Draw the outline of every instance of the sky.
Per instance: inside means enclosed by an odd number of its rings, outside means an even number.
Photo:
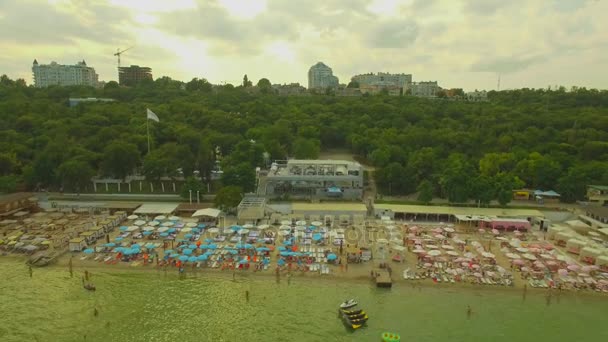
[[[117,80],[115,50],[132,47],[121,56],[121,65],[151,66],[155,78],[166,76],[187,82],[195,77],[208,79],[212,83],[240,83],[245,73],[254,83],[261,78],[268,78],[273,84],[298,82],[306,86],[308,69],[319,60],[329,65],[342,83],[347,83],[353,75],[372,72],[409,73],[415,81],[438,81],[443,88],[496,89],[500,78],[500,89],[541,88],[559,85],[607,89],[608,82],[608,0],[241,0],[0,0],[0,73],[32,83],[31,64],[34,59],[43,64],[55,61],[61,64],[73,64],[83,59],[98,72],[101,81]]]

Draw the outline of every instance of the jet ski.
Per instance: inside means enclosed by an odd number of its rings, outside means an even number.
[[[342,309],[346,309],[351,308],[357,305],[358,303],[354,299],[350,299],[340,304],[340,308]]]
[[[88,283],[90,284],[87,284],[83,286],[84,288],[85,289],[89,291],[95,291],[96,289],[95,285]]]
[[[360,309],[358,310],[341,310],[341,313],[348,315],[354,315],[362,313],[364,313],[364,311]]]

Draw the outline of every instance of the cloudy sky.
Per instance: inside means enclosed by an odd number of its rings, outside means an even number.
[[[308,67],[321,60],[330,66],[343,84],[354,74],[379,71],[412,73],[415,81],[436,80],[444,87],[462,87],[466,89],[496,89],[499,73],[502,89],[556,85],[608,88],[608,0],[254,0],[0,0],[0,73],[31,82],[31,64],[34,58],[43,63],[71,64],[83,59],[97,70],[102,80],[117,80],[115,50],[134,46],[122,56],[122,65],[134,64],[153,68],[154,77],[168,76],[181,81],[203,76],[214,83],[239,83],[245,73],[254,81],[266,76],[273,83],[299,82],[306,85]]]

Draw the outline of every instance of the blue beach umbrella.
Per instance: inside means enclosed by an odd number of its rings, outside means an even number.
[[[206,225],[204,224],[198,224],[197,227],[200,228],[204,228],[202,229],[206,228]]]
[[[328,254],[327,259],[328,260],[332,261],[337,259],[337,255],[332,253],[333,254]]]
[[[280,251],[284,251],[287,249],[283,246],[279,246],[277,249]]]
[[[208,255],[204,254],[203,255],[199,255],[197,258],[197,260],[201,261],[205,261],[208,260]]]
[[[154,249],[156,247],[155,244],[151,243],[149,243],[144,246],[148,249]]]
[[[113,252],[117,252],[116,253],[120,252],[124,252],[125,248],[123,247],[117,247],[113,249]]]
[[[217,245],[215,244],[210,244],[208,247],[208,249],[217,249]]]
[[[128,226],[120,226],[119,230],[122,231],[126,231],[128,230]]]
[[[142,233],[144,236],[148,236],[152,234],[152,232],[150,231],[145,231]]]
[[[248,264],[249,262],[248,260],[244,259],[243,259],[239,261],[239,264]]]
[[[125,255],[130,255],[135,254],[133,249],[127,248],[125,248],[122,253]]]
[[[164,253],[165,254],[170,254],[174,253],[174,251],[170,249],[169,250],[165,250]]]
[[[283,245],[289,246],[293,245],[292,244],[291,240],[287,240],[283,242],[285,244]]]
[[[198,247],[201,249],[207,249],[208,247],[208,245],[206,244],[202,244]]]
[[[191,244],[187,246],[189,247],[188,248],[192,249],[196,249],[197,248],[196,244]]]
[[[175,228],[171,228],[166,231],[169,233],[175,233],[176,231],[176,229]]]
[[[193,250],[191,249],[183,249],[182,253],[185,255],[189,255],[192,254]]]
[[[313,235],[312,239],[316,241],[318,241],[322,239],[322,235],[319,233],[317,233]]]
[[[188,258],[188,261],[191,262],[195,262],[199,259],[197,257],[193,256],[192,256]]]
[[[90,248],[86,249],[83,251],[85,254],[90,254],[94,253],[94,249]]]
[[[236,250],[229,250],[228,252],[233,255],[239,254],[238,253],[238,251]]]
[[[116,236],[115,241],[119,241],[118,242],[123,240],[123,238],[121,237],[117,237]]]
[[[268,265],[270,262],[270,260],[268,259],[264,259],[263,262],[264,265]]]
[[[117,245],[114,243],[107,243],[103,245],[106,247],[113,247]]]
[[[207,238],[203,241],[205,241],[205,243],[211,243],[214,241],[211,239]]]
[[[178,258],[180,255],[176,253],[173,253],[169,256],[172,258]]]
[[[177,258],[181,261],[188,261],[189,257],[186,255],[182,255]]]
[[[277,263],[279,266],[283,266],[285,264],[285,260],[283,259],[279,259],[277,262]]]
[[[189,239],[193,237],[193,234],[187,233],[189,234],[185,234],[184,237],[187,239]]]
[[[290,256],[290,252],[284,251],[285,252],[280,252],[280,255],[283,256]]]
[[[244,247],[246,249],[251,249],[255,247],[251,244],[245,244]]]
[[[163,233],[161,233],[160,236],[163,237],[168,237],[169,235],[169,233],[165,232]]]
[[[242,226],[236,225],[234,225],[230,227],[231,230],[235,232],[238,231],[239,231],[244,228],[240,227]]]
[[[310,230],[315,230],[317,227],[313,225],[312,225],[307,228]]]
[[[244,245],[245,244],[243,244],[240,242],[236,244],[235,247],[236,248],[240,249],[245,248]]]

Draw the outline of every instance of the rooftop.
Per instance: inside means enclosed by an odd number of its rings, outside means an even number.
[[[364,204],[360,203],[347,202],[341,203],[336,202],[316,203],[299,203],[295,202],[297,203],[292,203],[291,207],[292,211],[319,211],[323,212],[336,211],[363,212],[367,212],[367,208]]]
[[[603,191],[608,191],[608,186],[604,185],[588,185],[589,188],[592,188]]]
[[[375,204],[373,208],[383,210],[391,210],[395,212],[411,213],[430,214],[459,215],[497,216],[498,217],[544,217],[544,214],[538,210],[532,209],[513,209],[491,208],[481,208],[459,207],[437,206],[409,205],[389,204]]]

